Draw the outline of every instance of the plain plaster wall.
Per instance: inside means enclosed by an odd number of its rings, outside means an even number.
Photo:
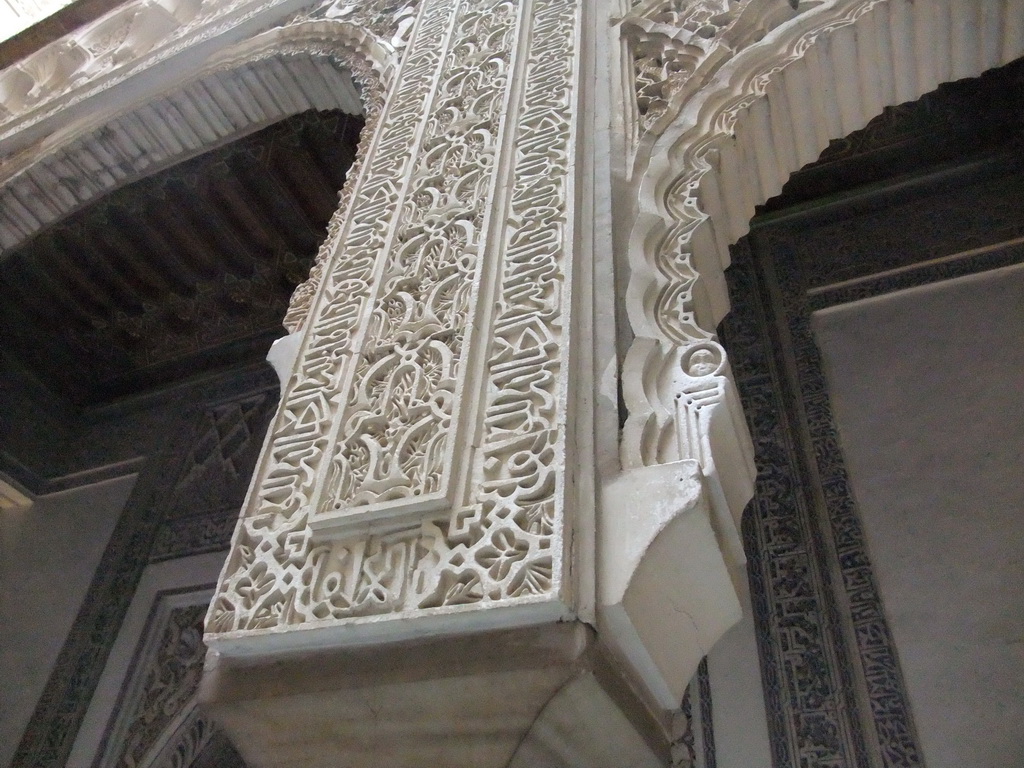
[[[928,768],[1001,768],[1024,765],[1024,381],[1024,269],[1022,265],[878,297],[818,313],[813,319],[848,469],[890,626],[895,638]]]
[[[110,535],[136,480],[132,476],[38,498],[28,510],[0,510],[0,689],[0,766],[9,765],[87,590]]]
[[[734,581],[744,588],[740,598],[743,609],[743,618],[718,641],[707,656],[709,682],[711,687],[712,717],[717,768],[771,768],[772,762],[754,622],[745,572]]]

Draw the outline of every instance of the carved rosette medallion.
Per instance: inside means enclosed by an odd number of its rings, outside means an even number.
[[[296,373],[289,382],[206,623],[211,644],[295,626],[322,627],[370,615],[424,613],[541,603],[563,613],[571,601],[564,574],[567,543],[564,489],[569,261],[577,55],[578,5],[564,0],[427,0],[421,3],[407,49],[353,185],[346,220],[338,222],[337,247],[324,262],[322,282],[312,304]]]

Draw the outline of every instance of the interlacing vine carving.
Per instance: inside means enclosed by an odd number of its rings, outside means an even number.
[[[368,615],[548,596],[560,589],[560,558],[555,556],[565,537],[560,505],[564,445],[565,283],[576,46],[576,5],[558,0],[425,0],[392,93],[371,136],[345,218],[336,217],[336,245],[324,261],[322,286],[314,300],[297,373],[289,383],[250,505],[245,511],[206,626],[215,633],[313,623]],[[510,74],[516,66],[525,75],[520,88],[512,88]],[[366,520],[377,521],[379,530],[361,533]],[[500,185],[502,173],[514,180],[510,189]]]
[[[391,96],[387,132],[374,131],[348,215],[331,219],[337,234],[328,237],[345,256],[320,251],[329,260],[314,308],[314,325],[309,331],[299,370],[282,395],[282,406],[272,430],[272,439],[256,479],[258,486],[249,508],[243,514],[207,624],[208,632],[256,629],[332,617],[336,609],[358,612],[363,605],[388,600],[388,590],[375,591],[376,566],[394,569],[393,556],[374,557],[381,543],[368,541],[370,552],[356,552],[355,560],[366,554],[367,586],[339,605],[329,598],[341,588],[341,578],[319,575],[331,556],[330,547],[312,547],[308,522],[316,476],[335,421],[345,363],[351,361],[358,325],[371,296],[371,282],[379,254],[385,251],[389,233],[389,213],[398,207],[401,181],[406,174],[425,96],[440,58],[440,46],[415,45],[405,54],[400,79]],[[435,0],[421,7],[420,29],[440,40],[448,20],[446,3]],[[347,553],[338,553],[345,566],[350,558]],[[314,599],[313,594],[327,593],[326,599]]]
[[[515,31],[515,7],[507,3],[467,14],[454,29],[460,47],[449,55],[459,66],[458,76],[441,80],[400,216],[354,371],[342,423],[343,436],[335,448],[320,509],[324,512],[411,498],[439,496],[448,503],[446,473],[452,465],[454,442],[459,438],[459,409],[462,399],[471,290],[474,286],[484,213],[487,207],[500,119],[501,95],[506,87],[511,36]]]

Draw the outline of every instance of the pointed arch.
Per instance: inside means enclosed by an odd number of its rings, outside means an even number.
[[[99,107],[5,160],[0,175],[0,253],[12,250],[44,228],[119,187],[309,109],[335,109],[372,118],[381,105],[395,66],[395,50],[364,28],[345,21],[329,19],[306,19],[265,31],[219,51],[190,72],[175,71],[142,89],[143,94],[127,105],[120,101],[116,109]],[[127,84],[115,77],[106,87],[125,89]]]
[[[817,158],[831,140],[863,127],[886,106],[914,100],[946,81],[975,76],[1024,55],[1024,0],[986,0],[974,4],[950,0],[837,0],[801,4],[796,15],[761,36],[727,28],[732,40],[754,41],[734,50],[726,40],[691,73],[686,99],[668,103],[669,116],[659,118],[639,140],[636,210],[629,238],[629,279],[625,305],[634,337],[623,364],[623,392],[628,411],[620,452],[625,467],[654,465],[689,458],[700,460],[714,497],[737,522],[752,493],[753,467],[749,439],[724,352],[714,338],[714,329],[729,309],[724,277],[730,245],[747,232],[755,207],[779,193],[791,173]]]

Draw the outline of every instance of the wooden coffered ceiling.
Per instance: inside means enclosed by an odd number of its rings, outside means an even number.
[[[336,112],[308,111],[122,188],[66,218],[12,252],[0,255],[0,348],[5,366],[26,372],[54,394],[77,406],[95,405],[172,384],[184,378],[262,359],[272,340],[284,334],[281,322],[293,289],[307,277],[356,149],[362,118]]]

